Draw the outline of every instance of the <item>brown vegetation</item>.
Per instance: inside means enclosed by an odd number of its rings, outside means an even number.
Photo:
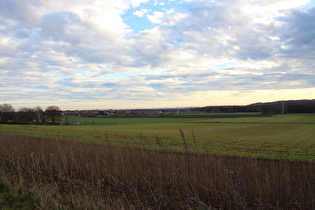
[[[213,209],[279,209],[315,209],[315,188],[315,163],[268,160],[251,158],[242,158],[193,154],[185,143],[185,136],[181,131],[185,153],[179,153],[163,151],[154,151],[97,144],[19,136],[4,134],[0,134],[0,180],[5,181],[14,189],[35,195],[35,208],[70,208],[95,209],[99,208],[118,209]],[[156,143],[162,146],[161,141],[157,137]]]

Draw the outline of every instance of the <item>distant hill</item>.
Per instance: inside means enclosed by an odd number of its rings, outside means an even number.
[[[233,106],[209,106],[197,108],[194,108],[194,110],[203,111],[213,113],[222,113],[245,112],[260,112],[266,114],[272,114],[299,113],[315,113],[315,99],[311,99],[313,100],[289,100],[269,102],[263,102],[265,103],[260,102],[247,105]]]
[[[261,105],[277,104],[283,104],[281,103],[288,104],[310,104],[315,103],[315,99],[309,100],[303,99],[305,100],[285,100],[281,101],[267,102],[262,103],[260,102],[248,105],[246,106]]]

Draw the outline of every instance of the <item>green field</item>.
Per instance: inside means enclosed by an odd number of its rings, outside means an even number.
[[[187,142],[189,151],[191,152],[227,155],[246,156],[304,161],[315,161],[315,114],[308,115],[280,115],[272,117],[217,118],[93,118],[71,117],[64,118],[63,120],[72,123],[77,123],[81,125],[62,126],[40,125],[1,125],[1,132],[40,137],[57,138],[68,140],[90,141],[92,142],[143,148],[179,151],[184,151],[183,142]],[[180,128],[183,132],[185,136],[180,136]]]

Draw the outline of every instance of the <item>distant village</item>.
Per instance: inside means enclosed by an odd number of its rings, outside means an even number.
[[[118,117],[122,117],[131,116],[129,117],[136,116],[151,115],[172,114],[177,114],[187,112],[192,110],[187,108],[187,109],[183,108],[177,109],[135,109],[117,110],[111,109],[105,110],[101,109],[93,110],[66,110],[62,111],[62,115],[65,116],[72,116],[91,117],[104,116],[111,117],[109,116]]]
[[[71,116],[94,117],[100,116],[107,117],[134,117],[149,116],[156,117],[161,116],[188,115],[195,115],[205,113],[228,113],[251,112],[255,112],[265,114],[274,114],[297,113],[315,113],[315,100],[291,100],[287,101],[280,101],[264,103],[257,103],[248,105],[234,106],[214,106],[196,107],[174,108],[147,109],[127,109],[117,110],[113,109],[83,110],[66,110],[62,111],[62,116]]]

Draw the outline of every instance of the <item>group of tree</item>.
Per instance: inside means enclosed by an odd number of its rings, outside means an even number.
[[[255,108],[261,112],[268,114],[284,114],[305,113],[315,113],[315,100],[289,100],[287,101],[278,101],[266,103],[259,103],[251,105],[252,108]]]
[[[32,108],[22,107],[17,110],[15,110],[11,104],[0,104],[0,123],[5,124],[9,123],[14,124],[54,124],[59,120],[62,115],[62,113],[59,107],[57,106],[49,106],[44,110],[39,106],[37,106]]]

